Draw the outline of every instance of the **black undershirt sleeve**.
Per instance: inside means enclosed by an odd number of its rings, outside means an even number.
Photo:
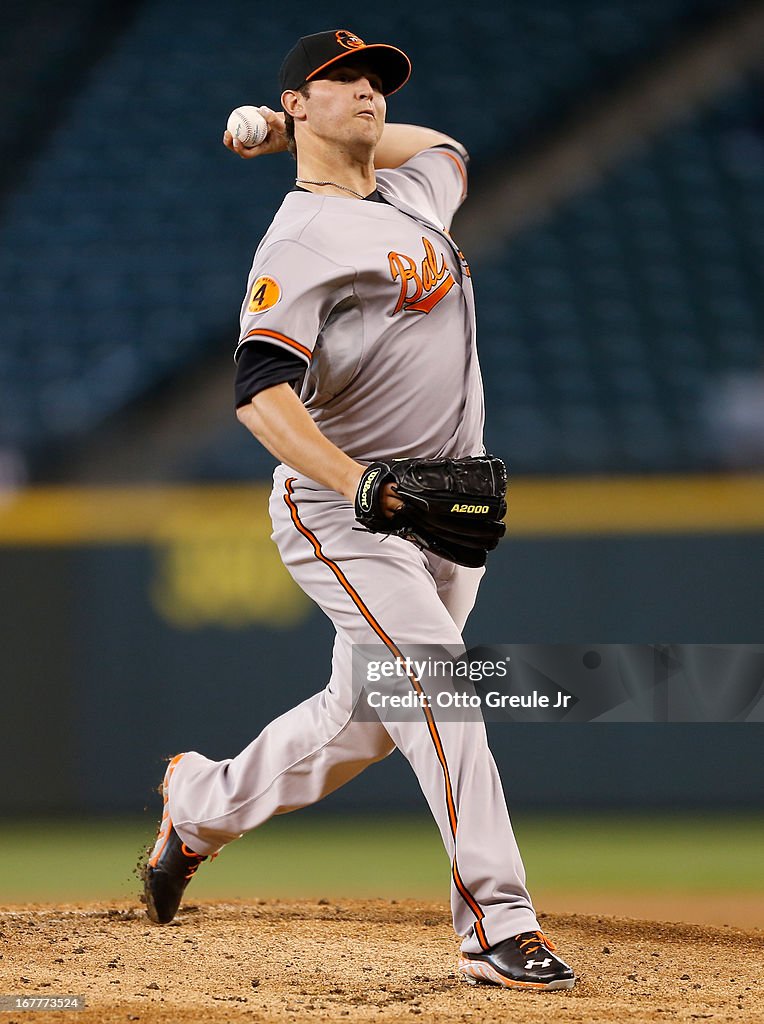
[[[442,148],[451,150],[459,155],[468,167],[470,163],[470,157],[468,152],[464,148],[448,143],[441,143],[437,147],[432,148]]]
[[[302,358],[268,342],[259,341],[246,344],[243,348],[238,360],[235,379],[235,400],[237,409],[249,403],[254,396],[263,390],[281,383],[295,384],[306,372],[306,363]]]

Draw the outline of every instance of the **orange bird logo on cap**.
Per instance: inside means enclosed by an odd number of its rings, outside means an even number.
[[[338,30],[336,33],[336,38],[338,43],[348,49],[354,49],[365,46],[364,41],[354,34],[346,30]]]

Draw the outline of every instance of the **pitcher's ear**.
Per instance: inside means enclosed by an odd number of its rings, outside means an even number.
[[[284,112],[296,120],[300,120],[304,119],[304,97],[299,91],[287,90],[282,93],[281,102]]]

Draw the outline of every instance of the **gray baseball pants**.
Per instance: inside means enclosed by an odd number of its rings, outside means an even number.
[[[271,722],[238,756],[217,763],[191,751],[177,763],[169,793],[170,816],[181,839],[197,853],[210,854],[273,816],[313,804],[398,748],[411,764],[440,831],[451,865],[451,903],[454,926],[465,952],[480,952],[510,936],[540,928],[526,888],[523,864],[511,826],[502,787],[482,721],[437,721],[424,713],[408,721],[359,720],[351,674],[352,645],[382,645],[405,656],[407,646],[430,644],[463,650],[461,631],[475,600],[483,570],[462,567],[425,553],[409,542],[358,531],[352,508],[341,496],[295,476],[282,466],[276,470],[270,507],[275,539],[284,563],[298,584],[330,617],[336,628],[331,675],[326,688]]]

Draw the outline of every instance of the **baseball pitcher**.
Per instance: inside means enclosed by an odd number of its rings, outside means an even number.
[[[147,911],[153,921],[166,924],[176,915],[185,887],[202,861],[272,816],[314,803],[398,748],[410,762],[438,826],[451,863],[451,904],[455,931],[462,937],[459,970],[466,980],[532,990],[571,988],[576,978],[539,927],[483,721],[439,721],[423,700],[419,713],[402,721],[359,714],[351,670],[353,646],[377,644],[394,659],[425,643],[463,652],[462,629],[475,601],[486,558],[504,531],[505,467],[483,449],[483,393],[477,353],[473,293],[468,263],[447,230],[467,191],[467,152],[456,140],[426,128],[386,122],[386,99],[408,82],[410,59],[396,46],[367,43],[345,29],[302,37],[285,58],[280,73],[282,114],[261,107],[269,128],[265,140],[248,150],[227,131],[225,145],[246,159],[289,150],[296,158],[296,178],[255,253],[241,312],[241,332],[235,354],[237,417],[278,460],[270,504],[274,540],[291,575],[332,621],[336,629],[329,681],[323,690],[272,722],[237,756],[217,763],[194,751],[176,755],[164,775],[164,817],[144,874]],[[411,672],[404,684],[421,693],[427,682]]]

